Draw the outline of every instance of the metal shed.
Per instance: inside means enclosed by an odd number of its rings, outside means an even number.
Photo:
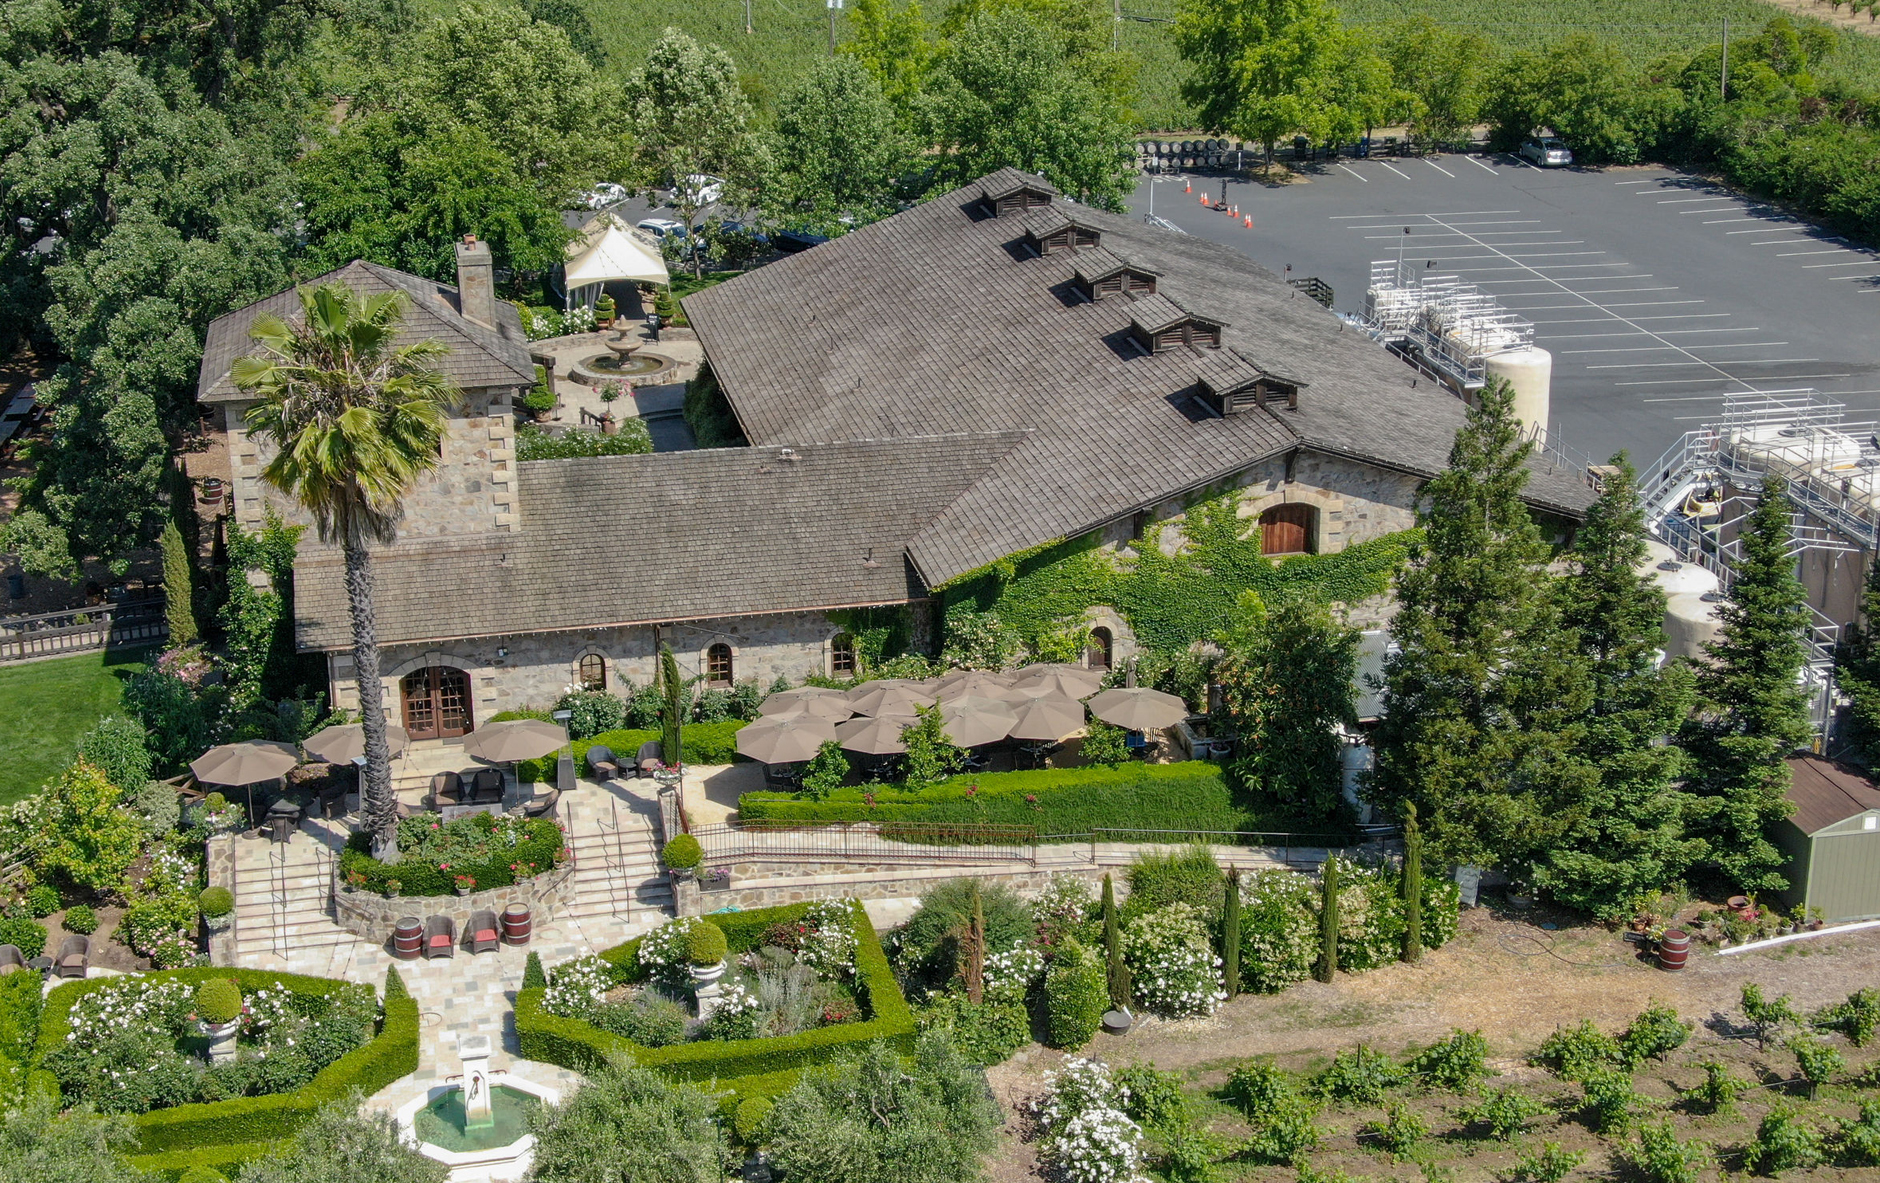
[[[1792,886],[1784,896],[1791,907],[1798,902],[1820,909],[1828,921],[1880,918],[1880,788],[1859,769],[1811,755],[1800,755],[1788,759],[1792,782],[1787,798],[1796,806],[1791,816],[1776,824],[1773,838],[1791,856],[1787,873]]]

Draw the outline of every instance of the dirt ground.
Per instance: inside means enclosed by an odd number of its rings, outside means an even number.
[[[1854,14],[1848,5],[1843,5],[1833,10],[1822,0],[1765,0],[1771,5],[1791,12],[1804,15],[1841,27],[1849,28],[1872,35],[1880,35],[1880,22],[1876,22],[1866,13]],[[1744,35],[1752,35],[1758,30],[1746,30]]]
[[[1459,938],[1412,966],[1399,964],[1323,984],[1305,981],[1277,995],[1241,996],[1207,1019],[1175,1022],[1144,1021],[1126,1037],[1099,1036],[1084,1052],[1117,1065],[1146,1062],[1184,1075],[1204,1122],[1229,1141],[1247,1135],[1245,1122],[1211,1096],[1237,1063],[1254,1056],[1273,1056],[1282,1067],[1310,1073],[1357,1044],[1391,1054],[1439,1039],[1455,1028],[1479,1030],[1488,1038],[1494,1087],[1518,1085],[1556,1110],[1535,1122],[1535,1132],[1510,1146],[1454,1138],[1463,1097],[1403,1095],[1435,1131],[1431,1155],[1461,1183],[1505,1177],[1519,1153],[1535,1150],[1542,1138],[1589,1151],[1587,1161],[1570,1179],[1609,1173],[1611,1147],[1577,1121],[1578,1087],[1526,1064],[1526,1056],[1557,1027],[1587,1018],[1614,1033],[1653,1001],[1667,1002],[1698,1027],[1683,1049],[1638,1071],[1636,1089],[1666,1105],[1703,1076],[1698,1061],[1723,1058],[1739,1076],[1770,1086],[1746,1097],[1732,1120],[1661,1110],[1676,1121],[1680,1134],[1714,1144],[1721,1168],[1741,1173],[1740,1149],[1772,1102],[1794,1093],[1795,1057],[1772,1044],[1766,1053],[1745,1037],[1738,1002],[1745,983],[1758,982],[1769,995],[1788,993],[1804,1014],[1880,981],[1880,928],[1727,956],[1699,945],[1685,970],[1670,974],[1641,959],[1618,933],[1593,926],[1545,930],[1548,916],[1466,910]],[[1012,1115],[991,1174],[1000,1183],[1040,1178],[1023,1110],[1061,1054],[1034,1047],[988,1073],[995,1092]],[[1333,1109],[1319,1119],[1328,1136],[1312,1164],[1369,1178],[1424,1178],[1421,1167],[1368,1147],[1359,1127],[1383,1111]],[[1817,1118],[1854,1116],[1859,1089],[1827,1088],[1809,1110]],[[1228,1179],[1291,1181],[1292,1168],[1225,1165]],[[1880,1049],[1853,1050],[1838,1035],[1830,1040],[1848,1059],[1851,1074],[1880,1059]],[[1880,1170],[1848,1171],[1825,1167],[1784,1178],[1880,1178]]]

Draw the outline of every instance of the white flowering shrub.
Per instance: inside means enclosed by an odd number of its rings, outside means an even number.
[[[560,335],[562,330],[563,317],[549,309],[523,306],[520,310],[521,319],[526,339],[532,341],[548,338]]]
[[[167,844],[154,844],[151,848],[149,869],[142,886],[145,893],[156,894],[197,888],[201,870],[201,858]]]
[[[1220,978],[1221,962],[1214,952],[1200,911],[1192,905],[1177,902],[1135,919],[1125,929],[1122,936],[1122,952],[1133,976],[1135,996],[1151,1011],[1169,1017],[1207,1015],[1226,997]]]
[[[1032,986],[1043,976],[1046,962],[1041,951],[1025,942],[1016,942],[1011,948],[988,955],[984,963],[984,982],[986,998],[997,1001],[1023,1002]]]
[[[1075,1056],[1045,1075],[1046,1091],[1033,1106],[1045,1135],[1039,1152],[1070,1183],[1141,1183],[1142,1131],[1124,1112],[1130,1091],[1115,1079],[1106,1063]]]
[[[815,971],[818,976],[826,979],[845,978],[853,974],[858,942],[854,929],[855,921],[851,903],[847,899],[817,901],[811,904],[801,920],[807,931],[802,934],[797,955],[800,962]]]
[[[705,1022],[703,1034],[705,1038],[724,1040],[750,1039],[758,1035],[758,1020],[765,1006],[757,994],[742,978],[726,983],[718,1007]]]
[[[1240,977],[1243,990],[1266,993],[1275,992],[1309,977],[1319,953],[1316,884],[1307,876],[1290,870],[1274,869],[1246,873],[1242,895]]]
[[[1082,878],[1072,875],[1053,875],[1032,904],[1033,918],[1042,929],[1061,929],[1081,923],[1090,915],[1095,905],[1095,899],[1090,885]]]
[[[681,985],[690,981],[690,935],[694,926],[707,922],[697,918],[676,918],[647,933],[641,938],[637,955],[640,964],[654,980],[669,985]]]
[[[563,334],[575,334],[588,332],[594,330],[596,317],[593,308],[585,305],[577,305],[564,315],[561,330]]]
[[[587,956],[555,966],[549,973],[541,1004],[546,1013],[570,1019],[589,1020],[615,983],[613,967],[599,956]]]

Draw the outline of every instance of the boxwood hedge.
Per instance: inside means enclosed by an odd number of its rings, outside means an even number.
[[[785,792],[747,792],[739,798],[741,819],[808,823],[833,822],[983,823],[1034,826],[1041,836],[1083,838],[1094,828],[1304,833],[1325,831],[1325,822],[1302,819],[1231,788],[1220,766],[1203,760],[1158,765],[1133,763],[1112,767],[1101,766],[956,776],[931,789],[913,791],[875,786],[838,788],[824,801],[810,801]]]
[[[855,962],[857,989],[871,1012],[866,1021],[821,1028],[793,1035],[732,1041],[700,1041],[649,1049],[584,1022],[551,1015],[541,1009],[543,989],[521,990],[516,999],[516,1026],[523,1058],[554,1063],[577,1071],[590,1072],[606,1064],[611,1056],[626,1052],[638,1063],[681,1081],[718,1080],[741,1092],[769,1093],[786,1089],[796,1069],[830,1060],[849,1047],[877,1039],[910,1050],[916,1024],[862,905],[851,902],[858,945]],[[714,914],[709,918],[723,929],[733,954],[756,948],[770,925],[799,918],[808,907],[805,903],[743,912]],[[638,938],[601,954],[626,982],[645,977],[637,961]]]
[[[138,1115],[133,1119],[141,1152],[148,1155],[275,1140],[291,1135],[324,1105],[357,1091],[367,1096],[418,1068],[419,1013],[416,1003],[408,997],[389,996],[384,999],[384,1017],[376,1037],[325,1067],[310,1083],[294,1092],[177,1106]],[[71,982],[48,993],[40,1021],[30,1087],[57,1098],[59,1084],[40,1064],[46,1052],[63,1043],[70,1028],[70,1011],[79,999],[109,983],[109,978]],[[327,994],[350,985],[343,981],[268,971],[214,967],[165,971],[148,976],[157,980],[175,979],[194,984],[216,977],[233,978],[246,992],[277,983],[297,992]]]
[[[720,722],[688,724],[684,727],[682,743],[685,763],[700,765],[728,764],[738,760],[734,743],[737,731],[747,724],[742,720],[725,720]],[[624,729],[605,732],[583,739],[571,741],[577,774],[585,775],[587,771],[585,758],[588,749],[596,745],[605,745],[618,755],[631,758],[646,741],[660,739],[659,731]],[[556,757],[552,755],[533,760],[519,762],[516,767],[519,783],[553,782]]]
[[[448,872],[411,858],[392,867],[370,857],[371,835],[363,832],[353,834],[339,860],[343,875],[362,874],[366,890],[384,891],[389,880],[398,880],[404,896],[444,896],[454,892],[454,875],[473,875],[479,890],[508,886],[516,881],[510,865],[534,863],[541,872],[554,868],[556,857],[567,841],[564,833],[553,819],[544,817],[523,822],[528,837],[481,863],[455,863]]]

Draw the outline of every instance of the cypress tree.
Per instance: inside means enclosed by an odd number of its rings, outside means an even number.
[[[1522,497],[1532,450],[1512,412],[1512,388],[1498,378],[1479,394],[1453,444],[1447,469],[1428,484],[1419,523],[1424,533],[1395,582],[1399,609],[1390,626],[1398,650],[1385,664],[1385,712],[1375,735],[1376,767],[1366,781],[1370,798],[1398,813],[1406,801],[1416,801],[1432,856],[1447,864],[1524,865],[1560,831],[1556,801],[1587,776],[1572,721],[1584,711],[1584,676],[1560,628],[1551,588],[1550,551]]]
[[[662,760],[670,765],[682,762],[682,716],[689,706],[685,682],[681,677],[675,657],[669,645],[662,642],[659,653],[659,677],[663,700],[661,710],[661,742]]]
[[[1695,698],[1694,675],[1684,663],[1658,665],[1666,598],[1644,569],[1649,555],[1644,513],[1638,498],[1635,472],[1623,451],[1618,454],[1567,560],[1567,574],[1556,583],[1561,623],[1585,669],[1590,694],[1577,724],[1581,738],[1579,753],[1594,773],[1579,791],[1556,802],[1564,832],[1534,860],[1534,884],[1552,898],[1612,922],[1628,918],[1633,899],[1673,887],[1704,848],[1685,834],[1691,798],[1677,787],[1686,763],[1681,748],[1661,742],[1683,726]]]
[[[1421,900],[1423,883],[1422,866],[1422,840],[1414,802],[1406,802],[1404,817],[1404,853],[1402,871],[1402,886],[1405,922],[1405,931],[1401,960],[1407,963],[1417,963],[1423,950]]]
[[[192,644],[200,637],[193,610],[193,567],[180,530],[173,520],[165,523],[160,536],[164,589],[166,600],[165,609],[169,635],[168,643],[172,648]]]
[[[1863,595],[1860,622],[1836,653],[1836,684],[1851,701],[1837,723],[1838,753],[1870,767],[1880,762],[1880,560],[1869,565]]]
[[[1727,601],[1719,607],[1720,637],[1707,646],[1709,660],[1696,671],[1700,706],[1682,736],[1691,763],[1686,786],[1695,793],[1693,834],[1708,840],[1708,851],[1700,865],[1720,888],[1771,893],[1786,888],[1785,855],[1770,839],[1769,827],[1788,812],[1789,773],[1784,759],[1811,738],[1807,696],[1798,683],[1807,654],[1805,636],[1808,620],[1805,592],[1795,575],[1795,560],[1788,553],[1790,511],[1781,477],[1767,476],[1753,510],[1738,524],[1741,555]]]
[[[1119,1010],[1126,1009],[1131,1001],[1133,984],[1129,970],[1122,956],[1118,915],[1114,899],[1112,876],[1105,873],[1101,898],[1103,933],[1107,963],[1107,986],[1112,1007]]]
[[[384,999],[388,1001],[394,999],[411,997],[398,971],[395,966],[388,968],[384,992]]]
[[[519,989],[545,988],[548,984],[545,972],[538,952],[531,950],[525,962],[525,969]]]
[[[1336,855],[1329,853],[1322,868],[1321,933],[1321,954],[1315,973],[1317,980],[1328,983],[1333,982],[1338,966],[1338,948],[1339,920],[1338,897],[1339,886],[1338,863]]]
[[[1226,881],[1222,928],[1223,981],[1226,994],[1231,999],[1240,992],[1239,963],[1241,940],[1241,909],[1239,873],[1230,866],[1225,871]]]

